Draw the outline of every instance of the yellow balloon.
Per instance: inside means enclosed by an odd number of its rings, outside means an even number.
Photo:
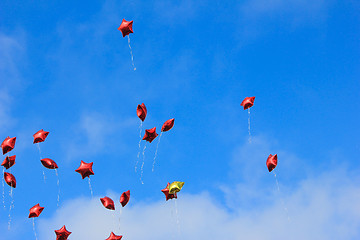
[[[184,184],[184,182],[176,181],[174,181],[174,182],[170,184],[168,188],[169,190],[169,194],[175,194],[175,193],[180,191],[182,188]]]

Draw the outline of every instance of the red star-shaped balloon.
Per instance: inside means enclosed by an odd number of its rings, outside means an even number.
[[[9,152],[14,148],[16,140],[16,137],[10,138],[9,136],[2,142],[1,147],[3,151],[3,154],[5,154]]]
[[[54,160],[47,158],[43,158],[45,159],[41,159],[41,162],[43,166],[49,169],[57,169],[58,167],[58,166]]]
[[[273,155],[272,156],[271,153],[267,159],[266,164],[269,171],[270,173],[277,165],[277,154]]]
[[[141,103],[143,104],[137,106],[137,116],[142,120],[140,121],[144,121],[146,117],[147,113],[147,111],[146,107],[144,103]]]
[[[173,194],[169,194],[169,189],[168,189],[170,185],[170,183],[168,183],[166,187],[167,188],[162,189],[161,191],[165,194],[166,198],[166,202],[167,201],[170,199],[177,198],[177,196],[176,192]]]
[[[49,133],[50,132],[47,132],[42,129],[40,130],[33,135],[34,139],[33,143],[36,144],[34,143],[44,142]]]
[[[127,21],[124,19],[123,19],[121,24],[118,29],[119,30],[122,32],[124,38],[127,34],[133,33],[133,31],[132,27],[133,21]]]
[[[121,197],[120,198],[120,202],[123,208],[129,201],[130,199],[130,190],[127,191],[122,193]]]
[[[15,163],[15,161],[16,155],[12,155],[14,156],[6,156],[6,157],[2,163],[1,166],[3,166],[7,169],[8,169],[14,165]]]
[[[11,187],[16,188],[16,180],[14,176],[15,175],[10,174],[12,173],[4,172],[4,179],[7,184]]]
[[[156,132],[156,127],[155,127],[151,129],[146,129],[145,132],[144,136],[142,140],[145,140],[151,143],[158,135]]]
[[[68,231],[67,232],[66,226],[65,228],[65,224],[61,229],[57,230],[55,230],[56,236],[56,240],[67,240],[69,236],[72,233]]]
[[[241,106],[245,107],[244,108],[244,110],[245,110],[253,106],[254,104],[255,97],[247,97],[242,101]]]
[[[29,209],[30,212],[28,219],[29,218],[39,217],[39,216],[43,210],[45,208],[43,207],[42,207],[38,204],[36,205]]]
[[[169,131],[174,125],[174,118],[172,119],[170,119],[165,122],[162,126],[161,131],[164,132]]]
[[[81,160],[81,163],[79,168],[75,170],[77,172],[81,174],[83,180],[85,177],[89,177],[90,175],[94,175],[94,173],[92,169],[93,163],[94,162],[88,163],[86,163]]]
[[[111,210],[115,210],[115,206],[113,201],[112,199],[108,197],[103,197],[105,198],[100,198],[101,201],[104,207]]]
[[[122,235],[119,236],[114,234],[112,231],[109,237],[110,238],[105,239],[108,240],[121,240],[122,239]]]

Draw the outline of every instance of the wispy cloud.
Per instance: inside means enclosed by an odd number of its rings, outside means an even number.
[[[310,239],[355,239],[360,236],[359,228],[360,224],[360,208],[354,199],[360,198],[360,187],[356,185],[354,179],[347,176],[347,172],[340,172],[335,171],[322,174],[315,178],[304,180],[294,192],[283,197],[288,213],[284,209],[284,205],[276,193],[269,198],[264,192],[258,194],[260,198],[268,198],[269,200],[265,208],[257,209],[248,209],[239,205],[235,212],[230,212],[208,193],[204,192],[199,194],[185,194],[186,188],[180,193],[177,202],[161,200],[153,202],[137,202],[132,199],[128,205],[122,210],[120,231],[118,227],[119,208],[115,215],[102,206],[98,195],[93,200],[81,198],[74,199],[68,202],[49,219],[42,219],[39,223],[40,239],[50,239],[54,237],[53,230],[58,229],[65,224],[69,230],[73,232],[72,239],[100,239],[108,237],[111,231],[121,234],[128,239],[168,239],[172,237],[176,239],[215,239],[219,238],[228,239]],[[248,197],[247,192],[240,192],[244,197]],[[119,194],[113,195],[117,202]]]

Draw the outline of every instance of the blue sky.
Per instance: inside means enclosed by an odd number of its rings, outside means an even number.
[[[358,157],[360,152],[358,136],[360,77],[359,17],[360,4],[356,1],[291,0],[205,1],[82,1],[72,2],[24,1],[20,3],[5,0],[0,3],[0,138],[17,136],[16,148],[10,153],[18,155],[12,171],[18,181],[14,193],[15,208],[11,211],[12,223],[8,231],[9,187],[5,186],[5,210],[0,207],[0,228],[4,239],[35,239],[31,220],[27,218],[29,208],[38,203],[46,208],[36,221],[38,239],[55,239],[54,231],[65,225],[73,233],[69,239],[106,239],[112,230],[126,239],[170,239],[192,239],[220,237],[230,239],[354,239],[360,238],[360,208],[354,200],[360,197]],[[140,120],[136,117],[136,106],[144,101],[149,111],[142,130],[157,127],[159,133],[163,121],[175,117],[174,129],[162,135],[154,173],[151,169],[158,138],[146,146],[143,185],[134,169],[138,148]],[[42,156],[55,160],[59,166],[60,204],[57,208],[57,189],[55,172],[42,167],[32,135],[40,129],[51,132],[45,142],[41,144]],[[102,207],[99,198],[111,195],[119,208],[119,195],[128,189],[132,191],[129,205],[121,211],[121,230],[108,211]],[[177,202],[180,231],[177,227],[174,201],[165,202],[161,189],[174,180],[186,182]],[[123,18],[134,21],[131,45],[137,70],[133,71],[127,39],[117,30]],[[91,179],[94,195],[92,200],[87,182],[74,170],[80,166],[80,160],[94,163]],[[248,114],[239,105],[246,96],[256,96],[255,104],[251,109],[251,125],[252,143],[248,142]],[[267,156],[277,153],[279,161],[276,171],[280,186],[278,193],[273,175],[268,173],[265,164]],[[43,169],[48,181],[43,182]]]

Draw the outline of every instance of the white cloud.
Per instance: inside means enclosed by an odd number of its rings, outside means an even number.
[[[259,239],[263,240],[282,239],[316,240],[323,239],[329,240],[336,239],[358,239],[360,235],[360,207],[355,200],[360,198],[360,188],[356,183],[355,178],[349,176],[349,172],[337,170],[322,174],[315,178],[310,178],[303,181],[291,193],[280,196],[275,192],[268,197],[266,192],[260,192],[257,197],[267,199],[267,204],[260,208],[249,209],[239,204],[234,211],[230,211],[209,193],[205,192],[197,194],[186,194],[186,186],[179,195],[176,208],[174,201],[167,202],[163,199],[154,202],[146,201],[138,202],[132,198],[128,205],[122,210],[121,219],[121,231],[118,230],[118,214],[115,218],[114,213],[102,207],[98,196],[93,199],[78,198],[68,202],[49,219],[43,219],[39,221],[40,240],[54,238],[54,230],[66,225],[69,231],[73,232],[71,239],[106,239],[111,231],[124,235],[124,239],[154,239],[158,240],[179,239]],[[109,194],[118,204],[119,194]],[[245,190],[237,193],[243,197],[250,197]],[[288,208],[288,216],[284,208]]]
[[[67,154],[67,159],[74,159],[80,156],[84,157],[94,155],[99,153],[103,153],[106,148],[107,153],[108,151],[114,148],[119,149],[125,143],[117,141],[122,138],[119,138],[129,127],[136,128],[136,122],[135,118],[121,119],[117,120],[108,115],[93,112],[91,113],[84,113],[81,117],[79,121],[70,128],[73,138],[69,139],[63,146]]]

